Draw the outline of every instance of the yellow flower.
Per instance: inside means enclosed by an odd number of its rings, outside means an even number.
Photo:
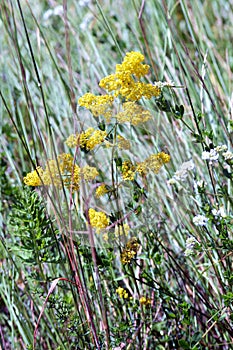
[[[105,184],[101,184],[103,185],[98,186],[95,192],[97,198],[101,197],[102,196],[107,193],[108,193],[108,190]]]
[[[145,59],[144,55],[139,52],[135,52],[131,51],[133,52],[127,52],[122,63],[123,64],[117,64],[116,67],[116,72],[129,72],[129,73],[134,75],[138,78],[139,78],[148,74],[149,69],[149,65],[142,64],[142,63]]]
[[[92,227],[96,228],[96,232],[99,233],[100,233],[101,229],[102,229],[106,228],[109,224],[109,219],[106,215],[106,214],[102,212],[98,212],[96,211],[92,208],[90,208],[88,212],[90,224]]]
[[[139,241],[136,237],[132,237],[126,244],[126,249],[133,251],[134,251],[136,254],[139,249],[140,247]]]
[[[128,122],[135,126],[141,123],[144,123],[153,118],[150,112],[141,106],[136,104],[135,102],[126,102],[122,104],[123,110],[123,111],[118,113],[116,116],[118,123],[123,123]]]
[[[119,296],[121,298],[127,299],[129,295],[125,289],[121,287],[118,287],[116,290],[116,292]]]
[[[166,163],[170,161],[170,155],[167,154],[163,152],[161,152],[157,154],[158,157],[162,159],[163,163]]]
[[[147,74],[149,70],[149,66],[141,63],[144,61],[144,57],[141,53],[137,52],[127,52],[122,64],[117,64],[115,74],[112,74],[102,79],[99,84],[100,87],[105,89],[110,92],[114,91],[114,96],[119,96],[119,95],[129,101],[137,101],[143,97],[149,99],[153,96],[158,96],[161,94],[161,90],[159,86],[157,86],[140,82],[139,79]]]
[[[150,155],[145,161],[137,164],[136,170],[141,176],[146,175],[149,171],[153,171],[156,175],[157,174],[163,165],[170,161],[170,155],[167,154],[163,152],[159,152],[161,153]]]
[[[131,261],[136,255],[140,247],[140,245],[138,239],[135,237],[133,237],[127,242],[125,248],[122,252],[121,255],[121,261],[123,265],[126,264],[131,263]]]
[[[79,146],[84,149],[87,150],[92,150],[98,145],[104,142],[106,135],[107,137],[107,133],[106,131],[96,130],[93,128],[88,128],[88,129],[80,134],[76,134],[76,135],[73,134],[69,136],[65,142],[69,147],[75,147]]]
[[[99,174],[97,169],[94,167],[92,167],[87,165],[82,168],[81,169],[81,176],[83,176],[84,180],[87,181],[91,181],[95,179]]]
[[[129,150],[131,146],[130,145],[130,141],[129,141],[123,137],[119,135],[117,137],[117,145],[119,149]]]
[[[35,170],[27,174],[26,177],[23,178],[24,183],[29,186],[41,186],[42,184],[41,179],[43,175],[43,170],[39,165]]]
[[[70,154],[64,153],[60,155],[58,155],[58,163],[60,171],[62,174],[66,172],[72,172],[73,164],[74,159],[73,158]]]
[[[147,162],[140,162],[142,163],[137,163],[136,171],[142,176],[145,176],[147,174],[148,170],[146,163]]]
[[[61,172],[59,168],[56,160],[52,160],[52,159],[47,161],[45,169],[43,175],[43,183],[46,185],[51,185],[51,184],[57,187],[61,187],[62,185]]]
[[[124,180],[126,180],[133,181],[135,177],[135,173],[136,169],[134,165],[133,165],[131,161],[124,161],[122,164],[122,176]]]
[[[68,177],[66,181],[65,180],[66,187],[70,188],[71,186],[71,192],[79,190],[80,186],[81,176],[81,171],[80,167],[75,164],[73,168],[72,174],[71,175],[69,179]],[[70,179],[70,182],[69,180]]]
[[[107,131],[95,130],[93,134],[88,138],[85,145],[87,150],[91,150],[95,148],[98,145],[104,142],[105,137],[107,136]]]
[[[73,134],[69,136],[65,142],[66,143],[68,147],[72,148],[73,147],[77,147],[79,144],[79,137],[78,139],[79,134]]]
[[[135,257],[136,253],[136,252],[125,249],[121,254],[121,261],[123,265],[130,263],[133,258]]]
[[[105,95],[95,96],[94,94],[90,93],[85,93],[78,101],[79,105],[86,108],[90,110],[92,114],[96,117],[100,115],[103,115],[106,119],[108,122],[110,119],[112,114],[112,110],[111,109],[114,99],[114,97],[109,95]]]
[[[142,296],[142,298],[141,296],[139,300],[140,304],[147,306],[150,306],[152,301],[151,299],[144,296]]]

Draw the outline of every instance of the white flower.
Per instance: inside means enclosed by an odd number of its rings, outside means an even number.
[[[219,155],[216,151],[215,149],[211,149],[208,153],[208,151],[203,151],[202,154],[202,159],[204,160],[208,160],[211,165],[213,161],[217,161],[219,157]]]
[[[215,218],[216,219],[219,217],[225,218],[227,216],[224,209],[224,206],[220,206],[220,208],[218,210],[214,208],[215,209],[211,209],[213,210],[211,211],[213,215]]]
[[[162,88],[167,86],[168,87],[173,87],[175,85],[174,82],[170,81],[165,82],[157,81],[152,85],[159,87],[157,88]]]
[[[225,160],[229,160],[233,159],[233,153],[229,151],[227,151],[223,153],[222,154]]]
[[[184,181],[188,175],[188,171],[192,170],[194,168],[194,164],[192,160],[185,162],[184,162],[181,166],[175,173],[173,177],[175,180],[180,181]]]
[[[227,146],[225,145],[220,145],[216,147],[215,146],[214,150],[219,153],[219,152],[226,151],[227,150]]]
[[[186,244],[186,248],[193,248],[193,247],[197,242],[195,238],[193,237],[189,237],[188,239],[187,237]]]
[[[193,223],[197,226],[205,226],[207,223],[208,220],[210,220],[203,215],[198,215],[193,218]]]
[[[193,160],[189,160],[191,161],[184,162],[181,167],[183,170],[190,170],[194,169],[194,165],[195,167]]]
[[[211,211],[213,215],[213,216],[218,217],[220,215],[219,210],[218,210],[214,208],[215,209],[211,209],[213,210]]]

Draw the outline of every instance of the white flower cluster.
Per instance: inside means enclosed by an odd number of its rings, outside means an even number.
[[[212,165],[212,163],[217,161],[219,157],[219,153],[214,149],[209,150],[211,151],[203,151],[202,154],[202,159],[204,160],[208,160],[210,165],[211,163]]]
[[[173,185],[171,184],[175,184],[178,181],[185,181],[188,175],[188,171],[192,171],[190,170],[194,169],[194,165],[193,160],[189,160],[191,161],[184,162],[181,166],[175,173],[172,178],[168,180],[168,184]]]
[[[167,87],[171,87],[175,86],[175,83],[171,81],[164,82],[158,81],[156,83],[155,81],[153,85],[159,88]]]
[[[223,152],[222,155],[223,156],[225,160],[229,160],[233,159],[233,153],[229,151],[225,151],[227,152]]]
[[[220,145],[214,148],[209,151],[203,151],[202,154],[202,159],[204,160],[208,160],[210,165],[211,164],[214,162],[217,162],[219,158],[219,155],[221,152],[224,159],[225,160],[229,160],[233,159],[233,153],[229,151],[226,145]]]
[[[215,219],[218,219],[219,217],[224,218],[228,215],[226,215],[223,205],[222,207],[221,205],[219,209],[215,209],[215,208],[211,211]]]
[[[207,218],[203,215],[198,215],[193,218],[193,223],[197,226],[206,226],[207,223],[209,219]]]
[[[214,148],[217,153],[219,153],[227,150],[227,146],[225,145],[220,145]]]
[[[193,249],[196,244],[199,244],[197,240],[193,237],[189,237],[186,241],[186,248],[184,254],[186,256],[194,255],[192,254],[194,253]]]
[[[215,148],[216,152],[220,153],[223,152],[222,155],[223,156],[225,160],[229,160],[233,159],[233,153],[229,151],[227,146],[225,145],[221,145],[219,146],[218,146]]]

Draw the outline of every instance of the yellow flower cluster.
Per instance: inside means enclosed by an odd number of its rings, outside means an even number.
[[[157,154],[154,154],[149,157],[144,161],[136,164],[138,165],[136,166],[135,167],[131,161],[124,161],[121,168],[122,176],[123,180],[127,181],[125,180],[133,181],[135,177],[136,173],[138,173],[142,176],[144,176],[150,171],[154,172],[156,174],[158,173],[162,166],[170,161],[170,155],[169,155],[164,152],[161,152]]]
[[[124,249],[121,254],[121,260],[122,264],[129,264],[133,258],[135,258],[136,255],[140,247],[140,245],[138,239],[135,237],[134,237],[128,241]]]
[[[99,86],[104,89],[109,93],[113,93],[113,95],[108,94],[97,96],[91,93],[84,94],[78,101],[79,105],[84,107],[90,110],[94,116],[104,116],[107,122],[110,122],[112,115],[112,110],[114,98],[119,96],[126,101],[123,105],[123,112],[121,112],[116,116],[118,123],[130,122],[134,125],[138,125],[139,123],[144,122],[151,118],[150,112],[145,110],[142,106],[137,106],[134,102],[138,101],[143,97],[149,99],[160,96],[163,88],[167,86],[172,87],[172,83],[162,82],[156,82],[153,84],[142,82],[140,79],[149,73],[149,65],[143,64],[145,57],[139,52],[127,52],[121,64],[116,64],[115,73],[105,77],[100,81]]]
[[[76,135],[73,134],[69,136],[65,142],[68,146],[69,147],[75,147],[79,146],[83,149],[88,150],[92,150],[98,145],[104,142],[106,135],[107,137],[107,133],[106,131],[96,130],[93,128],[88,128],[88,129],[80,134],[76,134]]]
[[[151,301],[151,299],[144,296],[142,296],[139,300],[140,304],[143,305],[147,306],[151,306],[152,299]]]
[[[138,124],[147,122],[148,120],[152,119],[152,116],[150,112],[141,106],[136,104],[135,102],[126,102],[122,104],[123,111],[118,113],[116,116],[118,123],[123,123],[128,122],[135,126],[139,125]]]
[[[95,179],[99,174],[96,168],[94,167],[92,167],[87,165],[82,168],[81,169],[81,178],[82,176],[84,180],[88,182],[89,181],[91,181]]]
[[[99,86],[110,92],[114,90],[114,96],[119,96],[119,95],[127,100],[133,101],[137,101],[141,98],[144,97],[149,99],[153,96],[159,96],[161,93],[161,89],[157,86],[140,82],[139,79],[147,74],[149,70],[149,66],[141,63],[144,61],[144,57],[141,53],[137,52],[127,52],[122,64],[116,65],[116,69],[115,74],[112,74],[104,78],[100,81]]]
[[[128,52],[124,58],[122,64],[117,64],[116,67],[116,72],[118,73],[123,72],[127,72],[130,74],[134,75],[138,78],[139,78],[148,74],[150,66],[142,63],[145,60],[144,55],[138,52],[135,52],[131,51],[133,52]]]
[[[167,154],[163,152],[161,152],[157,154],[154,154],[149,157],[143,162],[137,164],[136,171],[141,175],[145,175],[150,171],[154,172],[156,174],[158,173],[162,166],[170,161],[170,155]]]
[[[61,175],[63,175],[68,172],[72,172],[73,164],[73,157],[69,154],[63,153],[63,154],[57,156],[57,161],[53,160],[48,160],[46,164],[45,170],[44,171],[41,167],[37,167],[37,170],[31,172],[26,175],[23,180],[26,185],[31,186],[37,186],[54,184],[56,186],[61,186],[62,181],[61,179]]]
[[[101,230],[105,228],[109,225],[109,221],[110,221],[106,214],[102,212],[98,212],[96,211],[92,208],[90,208],[88,212],[90,224],[92,227],[96,228],[96,232],[99,233],[100,233]]]
[[[90,110],[92,114],[96,117],[102,115],[103,115],[108,121],[111,117],[112,112],[111,109],[114,99],[114,97],[110,95],[103,95],[97,96],[91,93],[85,93],[78,101],[79,105],[86,108]]]
[[[42,180],[43,170],[39,165],[35,170],[27,174],[25,178],[24,176],[24,180],[23,178],[25,184],[29,186],[38,186],[42,185],[41,178]]]
[[[118,287],[116,290],[116,292],[119,296],[121,298],[127,299],[129,296],[128,292],[123,288],[122,287]]]
[[[99,198],[105,194],[109,192],[105,184],[101,184],[103,185],[98,186],[95,192],[96,197]]]
[[[129,150],[131,148],[130,141],[129,141],[123,137],[119,135],[117,137],[117,145],[119,149]]]
[[[83,179],[86,181],[91,181],[95,179],[98,175],[98,171],[95,167],[91,167],[87,165],[82,168],[74,164],[74,159],[70,154],[62,153],[64,154],[58,155],[57,160],[48,160],[44,171],[41,167],[37,167],[37,170],[31,172],[27,174],[24,178],[24,183],[29,186],[53,185],[57,187],[62,187],[62,183],[66,187],[73,190],[78,190],[81,179]]]
[[[122,164],[121,170],[122,172],[122,177],[126,182],[126,180],[133,181],[135,177],[136,172],[136,168],[132,163],[131,161],[124,161]]]

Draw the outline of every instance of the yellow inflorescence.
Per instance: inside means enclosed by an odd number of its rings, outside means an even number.
[[[74,165],[74,167],[71,176],[66,179],[65,178],[66,187],[70,188],[72,192],[75,191],[79,190],[80,186],[81,176],[81,170],[79,166],[78,165]]]
[[[39,165],[35,170],[31,172],[26,175],[23,180],[26,185],[31,186],[38,186],[42,185],[41,179],[43,175],[43,170]]]
[[[81,176],[83,177],[85,181],[91,181],[95,179],[99,174],[96,168],[94,167],[92,167],[87,165],[82,168],[81,169]]]
[[[119,135],[117,137],[117,145],[119,149],[129,150],[131,148],[130,141]]]
[[[105,228],[109,225],[109,221],[110,221],[106,214],[102,212],[98,212],[96,211],[92,208],[90,208],[88,212],[90,224],[92,227],[96,228],[96,232],[99,233],[100,233],[101,230]]]
[[[143,98],[149,99],[160,96],[163,88],[167,86],[172,87],[171,83],[164,82],[158,82],[154,84],[141,82],[141,80],[149,71],[150,66],[142,63],[145,59],[144,55],[139,52],[127,52],[121,64],[116,64],[115,73],[109,75],[100,80],[99,86],[107,91],[109,94],[97,96],[91,93],[87,93],[78,100],[79,105],[89,109],[95,117],[102,115],[104,116],[107,122],[110,122],[112,117],[115,117],[112,110],[114,99],[118,97],[122,98],[122,100],[126,101],[123,105],[123,112],[120,112],[116,117],[119,123],[130,122],[134,125],[144,122],[151,118],[151,114],[141,106],[138,106],[134,103]],[[138,108],[135,115],[136,105]]]
[[[140,245],[138,239],[135,237],[134,237],[128,241],[124,249],[121,254],[121,260],[122,264],[126,264],[130,263],[133,258],[135,258],[136,255],[140,247]]]
[[[145,59],[144,55],[138,52],[135,52],[131,51],[133,52],[128,52],[124,58],[122,64],[117,64],[116,67],[116,73],[122,72],[126,72],[135,76],[139,79],[149,73],[149,65],[143,64],[142,63]]]
[[[78,101],[79,105],[86,108],[90,110],[95,117],[102,115],[103,116],[107,119],[111,118],[112,111],[111,110],[112,105],[114,100],[114,97],[110,95],[103,95],[97,96],[91,93],[85,93]]]
[[[125,180],[133,181],[135,177],[135,174],[136,168],[132,163],[131,161],[124,161],[122,164],[122,178]]]
[[[110,92],[114,91],[114,96],[119,96],[119,95],[129,101],[137,101],[143,97],[150,99],[151,97],[155,96],[159,96],[161,93],[161,89],[157,86],[140,82],[139,79],[147,74],[149,70],[149,66],[141,63],[144,61],[144,57],[141,53],[137,52],[128,52],[123,60],[122,64],[117,64],[115,74],[112,74],[104,78],[100,81],[99,86]]]
[[[69,154],[64,153],[57,156],[57,160],[48,160],[44,171],[41,167],[37,167],[37,172],[36,170],[27,174],[24,178],[24,183],[29,186],[53,185],[54,186],[60,188],[64,185],[66,187],[74,191],[79,189],[81,178],[88,182],[93,180],[97,177],[99,173],[95,167],[91,167],[87,165],[82,168],[75,164],[73,157]]]
[[[157,174],[163,165],[170,161],[170,155],[167,154],[163,152],[159,152],[161,153],[150,155],[145,161],[137,163],[135,167],[131,161],[124,161],[121,168],[123,181],[124,180],[134,181],[136,174],[137,173],[142,176],[146,176],[149,171],[155,172],[153,173]]]
[[[143,162],[137,164],[136,171],[141,175],[145,175],[150,171],[151,171],[157,174],[161,168],[164,164],[170,161],[170,155],[167,154],[163,152],[161,152],[157,154],[154,154],[149,157]]]
[[[126,102],[122,104],[123,110],[123,111],[118,113],[116,116],[118,123],[123,123],[128,122],[135,126],[141,123],[144,123],[153,118],[150,112],[141,106],[136,104],[135,102]]]
[[[79,146],[84,149],[87,150],[92,150],[98,145],[104,142],[106,135],[107,137],[107,133],[106,131],[96,130],[93,128],[88,128],[88,129],[80,134],[76,134],[76,135],[73,134],[69,136],[65,143],[70,147],[75,147]]]
[[[116,292],[119,296],[121,298],[126,299],[130,296],[129,295],[125,289],[121,287],[118,287],[116,290]]]
[[[140,304],[143,305],[147,306],[151,306],[152,300],[151,299],[144,296],[142,296],[139,300]]]
[[[108,190],[105,184],[101,184],[103,185],[98,186],[95,192],[96,197],[99,198],[105,194],[108,193]]]

